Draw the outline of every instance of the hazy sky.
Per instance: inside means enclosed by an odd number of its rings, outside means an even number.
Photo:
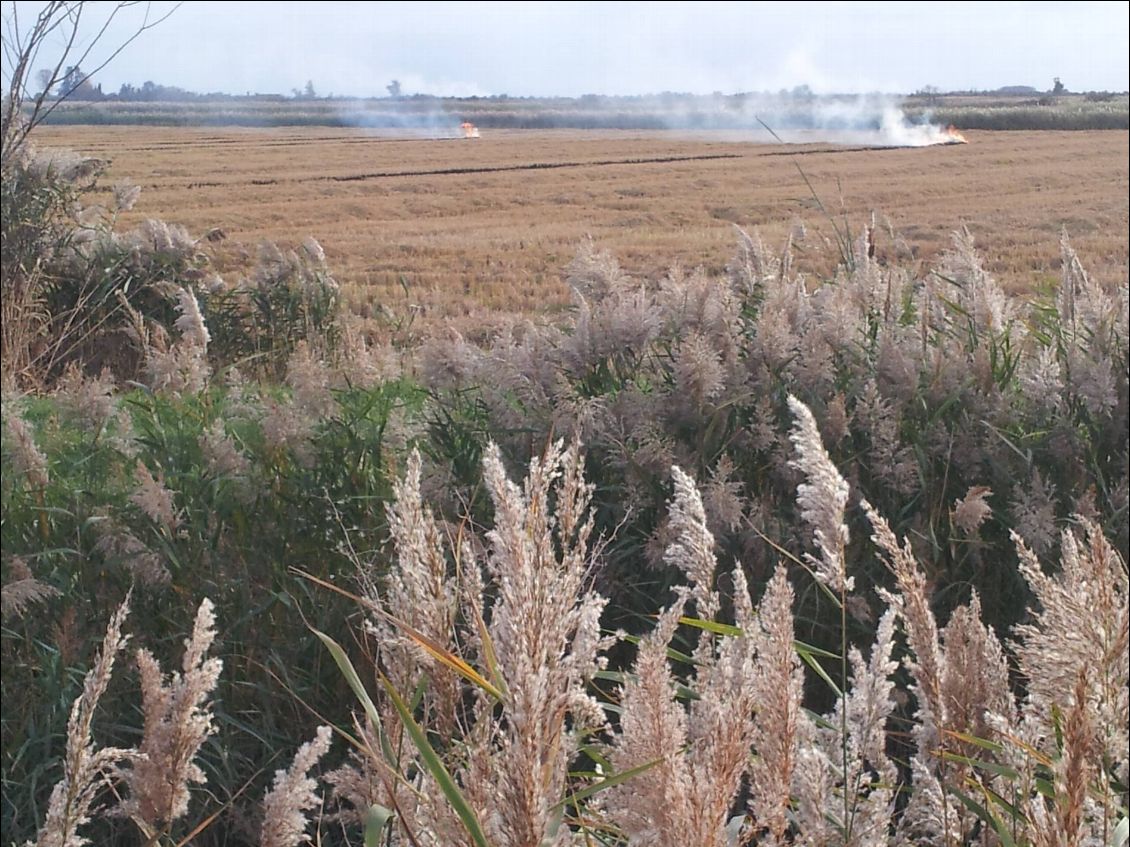
[[[287,93],[311,80],[319,94],[383,96],[389,80],[400,79],[404,92],[455,95],[637,94],[667,90],[700,93],[775,90],[805,84],[820,92],[909,92],[931,84],[945,90],[1026,85],[1048,90],[1057,75],[1070,90],[1125,90],[1130,88],[1130,5],[1126,2],[790,2],[602,3],[469,2],[393,3],[343,2],[195,2],[188,0],[162,25],[142,35],[95,78],[109,94],[125,82],[138,85],[147,80],[197,91]],[[21,27],[27,29],[41,3],[3,1],[6,29],[15,7]],[[111,42],[140,20],[145,3],[122,14],[106,36]],[[86,13],[90,23],[102,24],[114,3],[91,2]],[[153,2],[151,15],[166,12],[174,3]]]

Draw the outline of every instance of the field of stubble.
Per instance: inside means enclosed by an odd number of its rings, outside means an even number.
[[[569,302],[561,272],[586,234],[614,253],[628,270],[652,278],[672,266],[722,268],[734,250],[733,224],[759,231],[769,244],[780,243],[798,222],[806,225],[799,260],[818,274],[834,266],[833,221],[856,232],[876,213],[879,256],[930,264],[962,224],[972,230],[992,272],[1011,290],[1026,290],[1058,277],[1058,235],[1064,227],[1093,276],[1113,285],[1128,279],[1128,132],[970,132],[970,144],[916,149],[865,149],[820,143],[780,146],[751,143],[733,135],[690,135],[661,132],[495,130],[476,140],[392,136],[340,129],[201,129],[45,126],[39,143],[67,147],[113,160],[103,185],[127,178],[143,187],[142,198],[127,220],[155,217],[183,224],[196,236],[216,226],[227,233],[217,259],[221,272],[237,274],[264,238],[290,245],[315,236],[353,304],[419,305],[428,317],[474,318],[485,311],[532,312],[551,310]]]

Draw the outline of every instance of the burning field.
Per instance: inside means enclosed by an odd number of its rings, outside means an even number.
[[[1064,228],[1096,277],[1115,283],[1127,280],[1128,134],[1124,132],[971,133],[966,145],[957,130],[892,122],[885,130],[841,135],[842,145],[813,139],[813,130],[779,133],[790,145],[736,131],[530,131],[477,128],[454,120],[437,137],[478,139],[473,143],[430,143],[424,138],[371,131],[330,129],[212,130],[130,127],[45,127],[40,140],[114,159],[105,184],[126,176],[142,185],[142,198],[130,215],[181,221],[196,235],[220,226],[227,234],[223,258],[234,268],[254,255],[261,239],[298,243],[309,234],[320,240],[338,277],[355,303],[420,306],[427,319],[491,311],[546,312],[570,302],[561,274],[586,236],[613,252],[630,271],[655,278],[675,263],[721,270],[733,252],[733,224],[760,231],[768,243],[781,243],[790,231],[798,234],[798,260],[814,273],[829,272],[835,254],[832,221],[859,230],[875,212],[880,223],[876,247],[879,258],[930,262],[964,224],[982,244],[991,244],[990,269],[1009,289],[1030,289],[1058,276],[1058,233]]]
[[[949,125],[943,132],[945,137],[941,143],[948,144],[964,144],[968,142],[963,133],[959,131],[955,126]]]
[[[912,121],[896,103],[884,101],[868,101],[864,97],[841,101],[832,100],[818,105],[814,104],[798,115],[795,110],[781,114],[771,111],[768,119],[755,115],[753,121],[775,141],[782,143],[800,143],[817,141],[843,145],[862,145],[876,147],[924,147],[967,143],[965,136],[953,125],[944,126],[928,121]]]

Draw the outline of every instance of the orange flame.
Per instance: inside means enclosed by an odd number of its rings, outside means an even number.
[[[945,143],[950,144],[963,144],[968,143],[967,139],[964,136],[956,127],[951,124],[945,129],[944,134],[946,136]]]
[[[466,121],[462,123],[460,128],[462,129],[464,138],[479,138],[480,136],[478,128],[470,122]]]

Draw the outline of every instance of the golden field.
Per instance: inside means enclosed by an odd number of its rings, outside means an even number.
[[[835,266],[832,220],[856,233],[876,214],[878,255],[927,267],[949,244],[951,231],[963,225],[972,231],[991,271],[1012,290],[1030,289],[1058,277],[1059,233],[1064,227],[1091,273],[1108,284],[1126,282],[1128,258],[1128,132],[968,132],[970,144],[923,148],[869,149],[820,143],[784,146],[752,143],[737,136],[644,131],[488,130],[475,140],[396,136],[372,131],[322,128],[212,129],[71,126],[41,128],[39,144],[66,147],[113,160],[103,185],[125,178],[142,186],[142,198],[124,222],[151,216],[182,224],[196,237],[217,226],[226,233],[216,264],[227,275],[239,273],[265,238],[288,246],[312,235],[324,246],[330,266],[355,305],[419,306],[429,317],[477,318],[490,311],[536,312],[556,309],[569,301],[562,273],[585,235],[614,253],[627,270],[652,278],[674,265],[720,269],[734,252],[733,224],[759,231],[768,244],[780,244],[799,221],[807,233],[797,245],[800,263],[818,274]]]

